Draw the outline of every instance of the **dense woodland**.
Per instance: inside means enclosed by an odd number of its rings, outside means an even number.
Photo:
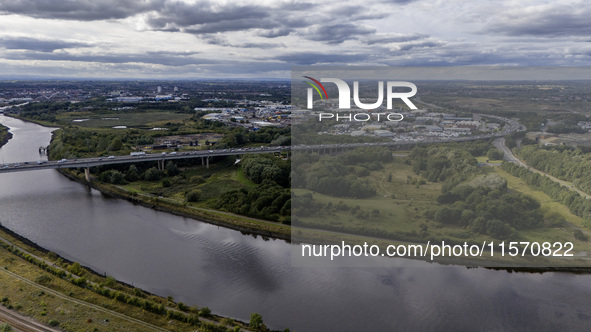
[[[515,230],[537,227],[543,223],[543,217],[539,203],[533,199],[520,193],[507,191],[507,182],[496,174],[486,174],[477,165],[476,159],[465,150],[452,147],[438,147],[422,148],[414,148],[411,154],[413,160],[415,172],[432,182],[442,182],[442,193],[436,201],[442,206],[434,211],[434,220],[445,224],[465,227],[473,233],[482,234],[487,234],[495,238],[508,238],[514,235]]]
[[[388,149],[382,148],[362,148],[337,156],[320,157],[316,154],[299,154],[294,157],[294,174],[293,184],[294,188],[306,188],[324,194],[337,197],[366,198],[373,197],[376,193],[375,189],[370,185],[367,179],[371,171],[383,169],[382,163],[392,161],[392,154]]]
[[[591,195],[591,177],[588,175],[591,174],[591,149],[586,147],[574,148],[562,146],[558,147],[543,147],[536,145],[528,145],[516,150],[518,156],[530,166],[544,172],[563,180],[572,182],[576,187]]]
[[[574,214],[586,220],[587,226],[591,226],[591,200],[587,199],[576,192],[565,187],[564,187],[547,177],[531,171],[523,167],[510,163],[504,162],[501,167],[509,173],[522,179],[529,185],[536,189],[543,191],[554,200],[563,204],[569,208]]]
[[[250,155],[241,160],[242,170],[247,177],[257,185],[256,187],[244,188],[227,192],[221,195],[214,205],[214,208],[252,217],[275,221],[279,221],[283,223],[289,224],[291,219],[290,169],[290,162],[270,155]]]
[[[418,176],[417,187],[428,182],[442,183],[441,192],[436,203],[423,212],[429,220],[445,225],[464,229],[470,233],[487,235],[497,239],[515,238],[520,230],[525,230],[544,226],[546,219],[540,208],[540,203],[528,196],[508,190],[506,181],[498,175],[487,171],[479,166],[474,156],[493,155],[489,142],[476,142],[459,145],[417,146],[410,152],[408,162]],[[298,156],[294,162],[294,187],[307,189],[330,196],[364,199],[371,198],[377,194],[374,182],[365,180],[375,171],[380,171],[386,163],[391,162],[391,152],[383,147],[372,149],[359,149],[340,156],[325,156],[321,157],[316,154],[305,154]],[[299,218],[315,217],[322,218],[332,215],[337,212],[347,212],[361,220],[371,220],[379,217],[381,213],[378,209],[373,211],[341,203],[322,203],[309,194],[294,196],[294,214]],[[346,230],[370,235],[385,236],[389,235],[369,225],[353,230]],[[336,227],[328,223],[323,226],[332,229]]]

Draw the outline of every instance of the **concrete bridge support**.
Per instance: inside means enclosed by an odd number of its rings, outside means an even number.
[[[209,156],[207,157],[206,158],[206,168],[210,169],[209,168],[209,158],[210,160]]]
[[[87,168],[84,168],[85,178],[87,182],[91,182],[90,173],[89,167],[85,167]]]
[[[164,166],[164,160],[158,160],[158,170],[163,171],[164,171],[165,167]]]

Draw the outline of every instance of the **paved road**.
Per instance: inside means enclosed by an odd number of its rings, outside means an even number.
[[[30,171],[45,169],[74,168],[82,168],[105,165],[142,162],[151,161],[160,161],[180,159],[201,158],[209,160],[210,157],[235,155],[270,153],[278,153],[292,149],[288,146],[282,146],[280,147],[242,148],[234,149],[203,150],[182,152],[171,152],[153,153],[138,155],[130,155],[86,158],[70,159],[65,159],[54,161],[26,161],[8,164],[0,165],[0,173]]]

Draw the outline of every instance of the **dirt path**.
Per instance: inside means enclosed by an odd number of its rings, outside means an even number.
[[[0,267],[0,271],[48,293],[50,293],[60,298],[106,313],[116,317],[122,319],[132,322],[152,331],[169,331],[167,330],[152,324],[125,315],[112,310],[107,309],[103,307],[69,297],[61,293],[44,286],[38,284],[6,269]],[[14,247],[36,259],[44,262],[50,266],[56,266],[50,261],[46,260],[27,251],[4,238],[0,236],[0,241]],[[56,330],[45,327],[47,330],[37,330],[39,331],[58,331]],[[30,322],[34,322],[33,320],[26,318]],[[0,308],[7,310],[3,307]],[[32,331],[38,331],[36,330],[29,330]],[[12,313],[14,312],[10,311],[8,312]]]
[[[13,331],[34,332],[59,332],[59,330],[54,329],[41,324],[35,321],[28,317],[23,316],[13,311],[8,309],[3,306],[0,306],[0,322],[9,324],[12,327]]]

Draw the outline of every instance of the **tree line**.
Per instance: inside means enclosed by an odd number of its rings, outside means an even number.
[[[258,185],[255,187],[229,191],[221,195],[213,206],[214,208],[228,211],[234,213],[251,217],[280,222],[287,224],[291,224],[291,204],[290,181],[290,173],[291,165],[289,161],[278,158],[272,155],[259,154],[246,156],[241,162],[241,168],[247,178]]]
[[[569,208],[572,213],[588,221],[591,221],[591,200],[585,198],[574,191],[562,186],[549,178],[540,174],[536,173],[512,163],[505,162],[500,166],[507,172],[523,180],[529,185],[534,188],[542,191],[552,198],[555,201],[561,203]],[[591,225],[589,222],[587,225]]]
[[[372,171],[383,169],[383,163],[392,161],[392,154],[387,148],[372,148],[360,148],[338,156],[328,156],[321,158],[316,154],[310,153],[299,154],[294,156],[293,163],[294,167],[293,182],[294,187],[311,189],[316,192],[336,197],[366,198],[374,196],[376,191],[371,184],[368,178]]]
[[[549,174],[559,179],[572,182],[577,187],[588,194],[591,193],[591,177],[588,176],[591,174],[591,154],[587,152],[582,148],[574,148],[562,146],[556,147],[541,147],[537,145],[528,145],[516,150],[517,155],[532,167]]]

